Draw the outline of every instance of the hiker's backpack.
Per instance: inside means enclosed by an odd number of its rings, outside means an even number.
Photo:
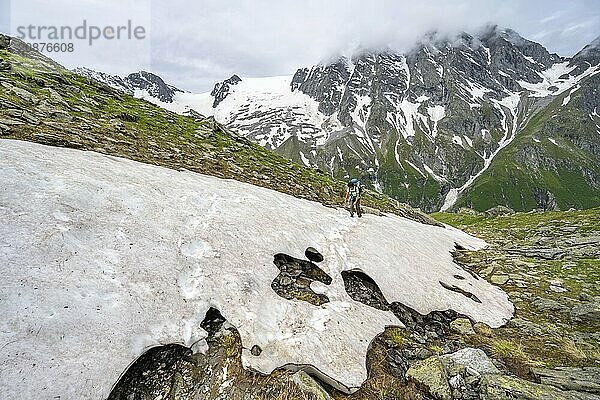
[[[351,183],[356,187],[357,187],[359,195],[360,193],[361,195],[363,191],[363,187],[361,183],[357,178],[354,178],[350,180],[350,184]]]

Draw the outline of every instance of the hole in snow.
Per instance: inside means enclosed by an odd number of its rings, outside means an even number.
[[[389,304],[378,286],[374,280],[366,274],[358,270],[351,270],[349,271],[342,271],[341,275],[344,283],[345,289],[349,296],[354,300],[377,309],[387,311],[390,309]]]
[[[176,386],[178,381],[177,376],[194,374],[196,370],[191,349],[180,344],[170,344],[151,348],[144,353],[132,364],[127,369],[113,388],[107,400],[158,398],[164,392],[165,387]],[[193,384],[185,388],[178,387],[179,391],[193,390]],[[201,378],[196,375],[196,379]]]
[[[215,308],[210,307],[206,313],[203,321],[201,322],[200,327],[206,331],[210,337],[215,336],[215,334],[221,330],[226,320],[221,314],[219,310]]]
[[[310,261],[298,259],[294,257],[281,253],[274,255],[274,263],[281,272],[273,281],[271,285],[272,289],[280,296],[286,299],[290,300],[294,299],[308,302],[314,305],[321,305],[330,301],[325,294],[317,293],[311,289],[311,283],[317,281],[327,285],[331,284],[332,278],[314,263]]]
[[[474,294],[467,291],[454,285],[450,285],[445,283],[441,281],[439,281],[440,285],[446,289],[463,295],[478,303],[482,303]]]
[[[454,277],[454,278],[458,280],[465,280],[466,278],[460,275],[456,274],[452,276]]]

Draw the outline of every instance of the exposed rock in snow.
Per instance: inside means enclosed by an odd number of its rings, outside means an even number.
[[[200,324],[210,306],[220,310],[225,318],[238,328],[244,345],[243,364],[265,373],[286,364],[311,364],[340,388],[353,390],[366,378],[365,357],[370,341],[388,325],[402,325],[391,312],[376,309],[353,300],[345,290],[341,271],[360,270],[373,279],[390,302],[400,302],[424,314],[434,310],[451,309],[492,326],[499,326],[512,316],[513,308],[505,292],[467,273],[461,281],[454,278],[460,269],[450,254],[456,242],[467,248],[478,249],[486,244],[455,229],[430,226],[389,215],[349,219],[346,212],[243,183],[153,166],[93,153],[7,140],[0,140],[0,168],[0,272],[4,282],[0,289],[1,393],[8,398],[53,398],[104,399],[123,370],[149,347],[166,343],[180,343],[190,346],[206,335]],[[300,258],[310,245],[325,258],[318,266],[333,278],[330,284],[312,288],[326,295],[330,302],[317,306],[302,301],[282,299],[270,287],[279,271],[272,258],[279,252]],[[456,290],[447,290],[440,281],[476,296],[480,303]],[[257,357],[249,350],[256,345],[262,350]]]

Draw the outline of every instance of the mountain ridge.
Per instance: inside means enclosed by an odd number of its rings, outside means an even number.
[[[181,113],[191,109],[205,115],[210,115],[255,142],[301,164],[326,171],[335,178],[358,176],[371,187],[426,211],[445,210],[465,205],[482,210],[496,203],[520,210],[548,207],[549,203],[538,199],[544,197],[559,198],[550,205],[560,208],[585,208],[600,205],[600,167],[595,159],[583,166],[571,158],[566,169],[588,180],[577,189],[588,193],[585,201],[577,202],[572,194],[559,194],[569,190],[549,182],[559,180],[561,174],[552,170],[553,177],[538,183],[520,183],[525,199],[502,195],[512,185],[508,176],[483,199],[472,194],[477,181],[485,180],[498,155],[505,151],[521,134],[531,128],[528,124],[556,98],[561,97],[566,102],[557,107],[567,113],[570,98],[588,92],[578,90],[600,71],[600,58],[594,41],[571,58],[562,57],[548,51],[540,44],[527,40],[513,30],[490,26],[473,35],[464,33],[448,38],[431,33],[406,54],[364,51],[352,58],[342,57],[335,61],[298,69],[293,75],[267,78],[246,78],[236,75],[216,84],[211,94],[176,94],[172,103],[160,105]],[[573,139],[574,152],[582,151],[586,154],[596,146],[590,132],[598,122],[592,108],[588,113],[590,121],[584,123],[586,134]],[[565,132],[554,130],[552,135],[561,135]]]

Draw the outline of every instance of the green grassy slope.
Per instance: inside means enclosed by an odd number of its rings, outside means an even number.
[[[600,145],[599,133],[600,117],[592,115],[593,108],[589,103],[599,100],[593,99],[597,87],[600,87],[600,75],[596,75],[582,83],[582,88],[572,94],[569,103],[563,106],[564,99],[568,96],[568,92],[562,94],[529,121],[512,143],[499,153],[490,167],[460,198],[455,207],[466,206],[479,210],[484,210],[500,204],[519,210],[529,210],[537,208],[553,209],[553,205],[540,200],[540,196],[550,193],[559,209],[596,207],[600,205],[600,161],[598,149]]]
[[[345,194],[345,185],[321,172],[298,165],[239,136],[210,118],[183,116],[165,110],[144,100],[136,99],[99,83],[80,76],[62,68],[37,53],[25,53],[8,45],[7,36],[0,39],[0,57],[11,64],[11,71],[0,72],[0,138],[26,140],[46,144],[94,151],[176,169],[182,168],[219,177],[235,179],[329,205],[341,205]],[[429,223],[436,223],[427,216],[382,194],[370,191],[363,198],[364,205]],[[17,48],[23,44],[17,42]]]

